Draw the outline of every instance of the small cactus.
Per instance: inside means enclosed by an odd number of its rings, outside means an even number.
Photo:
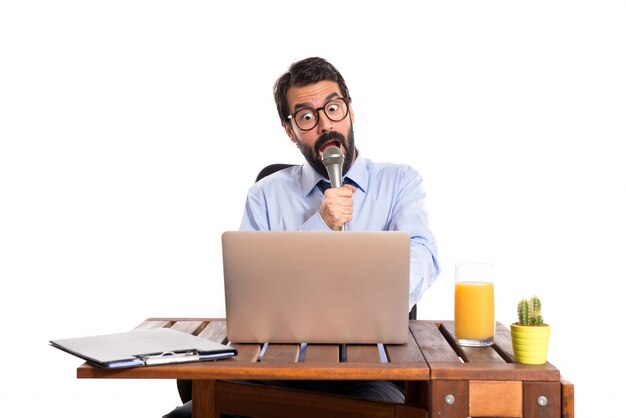
[[[531,326],[536,325],[544,325],[543,318],[541,314],[541,301],[536,295],[529,299],[531,300],[523,299],[519,302],[517,307],[518,317],[518,325],[527,325]]]

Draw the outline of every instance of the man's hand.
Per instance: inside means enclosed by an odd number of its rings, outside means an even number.
[[[336,188],[330,188],[325,191],[324,198],[319,211],[322,218],[328,227],[336,231],[340,230],[342,225],[352,220],[353,208],[353,194],[356,190],[355,186],[347,185],[343,185],[342,187]]]

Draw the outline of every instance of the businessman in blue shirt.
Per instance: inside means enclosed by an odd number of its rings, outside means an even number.
[[[309,58],[293,64],[288,72],[276,81],[274,92],[279,117],[290,140],[300,149],[306,160],[303,165],[284,169],[255,183],[249,191],[240,230],[271,230],[312,231],[339,230],[343,224],[346,231],[380,231],[393,230],[409,232],[411,238],[411,288],[407,308],[412,307],[432,284],[438,273],[437,253],[435,240],[428,226],[428,218],[424,203],[425,195],[420,174],[408,166],[373,162],[361,156],[355,145],[353,128],[354,114],[348,89],[342,76],[331,64],[320,58]],[[330,145],[338,146],[344,154],[343,186],[339,188],[328,188],[329,182],[326,169],[322,162],[322,151]]]
[[[303,165],[284,169],[262,179],[250,187],[240,230],[307,231],[339,231],[343,226],[346,231],[404,231],[411,235],[410,293],[406,313],[435,281],[439,271],[435,239],[429,228],[420,174],[408,166],[385,163],[376,163],[362,157],[355,145],[353,128],[354,114],[348,88],[342,76],[334,66],[322,58],[313,57],[294,63],[275,83],[274,96],[281,123],[291,141],[299,148],[306,160]],[[270,382],[280,386],[352,396],[381,401],[404,403],[404,394],[401,387],[389,381],[300,381],[286,382]],[[344,155],[342,187],[330,189],[328,175],[322,160],[323,151],[329,146],[338,146]],[[167,417],[191,417],[190,402],[172,411]]]

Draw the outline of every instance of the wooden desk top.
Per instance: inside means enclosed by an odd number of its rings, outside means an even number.
[[[454,321],[437,321],[417,320],[409,323],[409,343],[401,345],[351,345],[344,346],[328,344],[319,345],[279,344],[231,344],[238,349],[238,356],[226,360],[112,370],[102,369],[85,363],[77,369],[78,378],[153,378],[227,380],[283,379],[366,380],[418,380],[452,379],[547,381],[558,382],[560,378],[559,370],[549,363],[537,366],[514,363],[509,329],[497,322],[494,346],[485,348],[459,347],[454,338]],[[153,328],[168,327],[226,344],[226,324],[224,319],[190,318],[149,318],[135,328]]]

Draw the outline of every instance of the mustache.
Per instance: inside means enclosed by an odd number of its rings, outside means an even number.
[[[337,131],[329,131],[329,132],[322,134],[316,141],[314,145],[315,152],[318,153],[324,144],[334,140],[339,141],[341,145],[345,148],[347,148],[345,141],[345,136]]]

